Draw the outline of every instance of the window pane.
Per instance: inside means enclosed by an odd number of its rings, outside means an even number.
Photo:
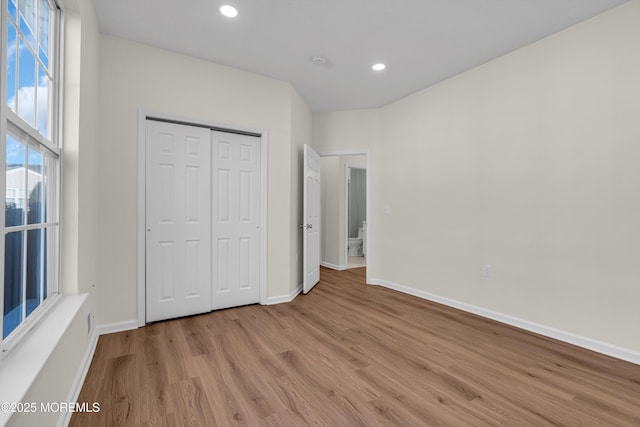
[[[39,32],[38,36],[39,40],[39,55],[40,59],[46,68],[48,68],[48,60],[50,51],[49,36],[51,26],[50,25],[50,7],[47,0],[40,0],[39,13]]]
[[[23,269],[22,263],[23,255],[23,231],[8,233],[5,237],[4,306],[3,335],[5,339],[22,321],[22,301],[23,297],[22,286],[23,279],[22,275]]]
[[[24,211],[26,207],[26,146],[7,134],[6,143],[6,189],[5,212],[5,225],[8,227],[24,224]]]
[[[7,59],[7,94],[6,98],[7,104],[12,111],[16,112],[16,107],[15,103],[16,99],[15,95],[16,93],[16,67],[17,63],[16,58],[17,47],[16,30],[12,23],[7,24],[8,32]]]
[[[28,224],[35,224],[43,222],[43,211],[42,204],[43,198],[42,194],[43,190],[43,174],[43,156],[38,152],[30,148],[29,147],[28,154],[28,213],[27,218]]]
[[[16,4],[15,0],[9,0],[8,4],[8,8],[9,14],[13,19],[15,21],[17,21],[16,15],[17,16],[16,12],[17,8],[16,9]]]
[[[20,21],[19,25],[21,30],[27,39],[28,43],[35,48],[36,46],[35,40],[36,16],[36,0],[20,0],[19,4],[20,14]]]
[[[23,118],[26,122],[35,128],[35,74],[36,70],[35,59],[33,55],[24,42],[21,37],[19,41],[18,66],[19,73],[18,82],[18,115]]]
[[[41,66],[38,69],[37,106],[37,119],[38,129],[41,134],[49,139],[50,134],[49,125],[50,121],[49,116],[50,107],[49,102],[49,95],[50,81],[48,76]]]
[[[36,229],[27,231],[27,255],[26,278],[26,316],[28,316],[33,310],[39,306],[40,302],[42,267],[42,229]]]

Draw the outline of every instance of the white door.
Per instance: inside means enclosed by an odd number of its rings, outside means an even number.
[[[146,321],[150,322],[210,311],[211,307],[211,204],[211,158],[210,129],[147,120],[146,126]]]
[[[303,261],[303,293],[307,293],[320,281],[320,186],[320,157],[309,145],[304,144],[304,180],[303,213],[303,246],[304,250]]]
[[[212,254],[213,276],[212,310],[255,303],[259,303],[260,229],[260,141],[258,137],[222,132],[212,131],[213,167],[212,178],[213,196],[213,210],[212,214],[213,234]]]

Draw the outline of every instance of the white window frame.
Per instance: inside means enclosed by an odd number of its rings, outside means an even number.
[[[62,72],[62,32],[63,15],[61,7],[56,0],[47,0],[53,11],[50,16],[52,24],[50,37],[51,51],[49,60],[49,68],[53,78],[49,91],[51,113],[50,118],[50,139],[45,138],[40,132],[25,121],[9,108],[6,103],[6,79],[7,37],[8,3],[3,0],[0,15],[1,66],[0,73],[0,108],[2,115],[0,122],[0,164],[6,169],[6,140],[8,134],[29,146],[34,147],[47,152],[47,157],[53,157],[55,162],[54,171],[47,186],[48,208],[53,214],[53,221],[9,228],[13,231],[47,228],[54,231],[51,242],[47,246],[47,284],[47,298],[43,301],[4,339],[2,338],[4,317],[4,271],[5,237],[8,231],[5,226],[6,170],[0,174],[0,188],[3,207],[0,211],[0,225],[2,229],[0,236],[0,316],[0,360],[5,358],[9,351],[16,345],[57,301],[60,291],[60,201],[62,152],[61,148],[62,136],[61,120],[62,116],[61,90]],[[23,269],[27,260],[23,259]]]

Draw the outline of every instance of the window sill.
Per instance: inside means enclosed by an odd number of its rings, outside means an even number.
[[[84,303],[88,294],[69,296],[60,296],[53,306],[45,315],[21,340],[0,363],[0,403],[17,403],[21,402],[53,352]],[[0,425],[5,425],[11,417],[12,412],[4,412],[0,410]]]

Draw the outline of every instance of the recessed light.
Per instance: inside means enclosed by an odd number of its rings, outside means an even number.
[[[376,71],[381,71],[385,69],[386,67],[386,65],[382,63],[377,63],[372,66],[372,69]]]
[[[222,5],[219,10],[224,16],[232,18],[237,16],[238,12],[237,9],[232,6],[228,5]]]

